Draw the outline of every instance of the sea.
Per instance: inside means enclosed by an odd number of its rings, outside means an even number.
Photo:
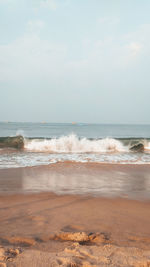
[[[43,122],[39,123],[15,122],[0,122],[0,169],[17,168],[31,166],[56,164],[60,162],[96,163],[101,164],[150,164],[150,125],[136,125],[114,124],[98,124],[74,123],[47,123]]]

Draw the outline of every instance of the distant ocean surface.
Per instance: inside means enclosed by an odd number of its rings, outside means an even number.
[[[70,124],[64,123],[9,123],[0,122],[0,169],[32,166],[54,164],[58,162],[86,162],[118,164],[150,164],[150,125],[114,125],[92,124],[74,123]]]

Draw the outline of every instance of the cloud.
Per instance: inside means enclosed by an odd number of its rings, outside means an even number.
[[[13,3],[15,1],[11,0],[0,0],[0,3],[5,3],[5,4],[9,3]]]
[[[60,43],[56,43],[51,41],[41,39],[40,34],[38,29],[41,29],[44,25],[42,21],[29,21],[27,25],[27,29],[23,36],[21,36],[14,41],[6,45],[0,45],[0,81],[23,81],[26,79],[38,80],[40,77],[44,79],[49,79],[53,80],[61,70],[63,68],[63,64],[66,54],[66,46]]]
[[[95,40],[85,39],[76,41],[80,50],[76,52],[76,46],[73,47],[67,43],[55,42],[41,38],[40,33],[45,25],[44,21],[40,20],[28,21],[25,33],[14,41],[6,45],[0,45],[0,81],[18,81],[22,82],[26,80],[31,80],[38,83],[38,81],[47,80],[49,84],[58,83],[62,79],[64,83],[69,83],[69,86],[75,86],[75,85],[83,87],[90,86],[95,82],[99,83],[107,76],[112,76],[112,73],[118,73],[141,66],[150,58],[150,38],[148,34],[150,27],[141,27],[138,31],[130,33],[127,37],[120,35],[116,37],[106,37],[102,39],[98,38]]]
[[[99,17],[97,21],[99,25],[100,24],[114,25],[118,24],[120,21],[121,20],[117,17],[100,17],[100,19]]]
[[[15,7],[16,8],[18,4],[18,0],[0,0],[0,4],[8,6],[6,7],[9,8],[14,8]],[[21,0],[20,1],[21,3]]]
[[[141,44],[134,42],[133,42],[129,44],[128,47],[131,52],[131,55],[136,56],[138,55],[141,50],[142,47]]]
[[[78,59],[77,58],[67,63],[68,65],[68,71],[79,74],[80,80],[84,79],[89,84],[90,84],[89,80],[91,79],[91,84],[99,80],[103,81],[103,77],[115,75],[118,73],[122,73],[127,72],[132,73],[133,70],[135,70],[146,67],[150,59],[150,38],[148,33],[150,32],[150,25],[141,25],[136,32],[130,32],[127,37],[121,34],[115,37],[111,36],[107,36],[101,39],[93,40],[87,39],[83,39],[82,44],[84,54],[86,50],[86,54],[84,58]]]
[[[58,8],[66,6],[64,7],[66,7],[70,5],[71,0],[40,0],[40,7],[49,9],[50,10],[56,10]]]
[[[30,32],[36,32],[36,33],[40,31],[44,28],[45,22],[41,20],[32,20],[28,22],[27,25],[27,31]]]
[[[58,2],[57,4],[56,0],[43,0],[40,2],[40,6],[46,8],[48,8],[52,10],[56,10],[58,6]]]

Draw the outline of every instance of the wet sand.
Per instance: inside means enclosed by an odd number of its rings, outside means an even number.
[[[0,185],[7,189],[5,194],[0,194],[0,241],[1,245],[0,252],[0,266],[10,266],[14,267],[37,266],[43,267],[52,266],[136,266],[140,267],[145,266],[150,266],[150,202],[148,193],[146,198],[142,198],[137,189],[133,195],[140,196],[137,200],[129,198],[131,191],[121,197],[117,195],[113,194],[114,198],[91,193],[77,194],[59,194],[48,192],[34,193],[32,181],[32,189],[29,195],[29,190],[24,190],[24,182],[20,183],[19,177],[25,178],[21,174],[24,169],[15,169],[13,170],[0,170]],[[115,166],[102,166],[101,172],[112,171],[120,174],[125,172],[132,177],[137,173],[137,181],[142,173],[149,173],[149,166],[136,167],[121,166]],[[48,167],[28,168],[26,170],[26,177],[32,174],[36,178],[35,174],[45,171],[45,177],[48,172],[56,172],[54,165],[50,168]],[[76,173],[82,173],[83,170],[81,166],[76,167],[71,165],[65,171],[62,164],[57,167],[57,174],[70,175],[76,169]],[[99,166],[93,169],[94,173],[100,172]],[[85,166],[87,173],[91,173],[91,168]]]
[[[13,193],[51,192],[58,194],[89,194],[93,196],[114,197],[124,197],[137,200],[150,199],[150,165],[125,165],[109,164],[87,163],[77,163],[65,162],[63,163],[52,164],[45,166],[40,166],[9,169],[0,169],[0,194]]]

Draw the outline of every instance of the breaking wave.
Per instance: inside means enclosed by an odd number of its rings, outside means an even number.
[[[76,135],[72,134],[73,135],[63,136],[57,139],[57,138],[41,140],[37,139],[29,140],[25,140],[24,145],[24,149],[30,151],[37,152],[41,152],[62,153],[94,153],[113,152],[127,152],[128,150],[128,146],[125,146],[118,140],[110,138],[107,138],[99,140],[90,140],[86,138],[83,138],[79,139]]]
[[[0,148],[5,148],[9,147],[10,148],[23,149],[24,145],[24,137],[20,135],[16,136],[10,137],[12,136],[4,137],[0,137]]]
[[[150,153],[150,144],[149,139],[145,140],[138,138],[139,139],[132,138],[126,139],[122,138],[122,139],[107,138],[101,139],[89,139],[85,137],[84,138],[80,138],[74,134],[71,134],[66,136],[62,136],[58,138],[44,139],[43,137],[39,138],[33,137],[35,138],[25,138],[22,136],[4,137],[0,137],[0,149],[11,148],[19,149],[23,149],[28,152],[38,152],[61,153],[98,153],[129,152],[144,152]]]
[[[150,142],[146,142],[148,143],[144,145],[144,149],[148,151],[150,151]]]

